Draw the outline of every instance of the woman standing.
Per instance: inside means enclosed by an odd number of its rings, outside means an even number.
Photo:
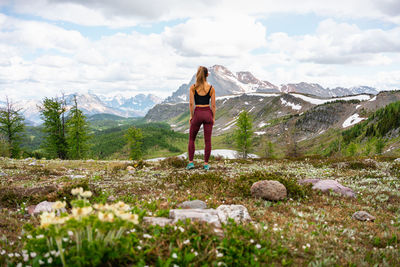
[[[205,146],[204,157],[204,169],[209,170],[208,162],[211,151],[211,142],[212,128],[215,121],[216,104],[215,103],[215,88],[207,82],[208,70],[206,67],[200,66],[197,71],[196,78],[196,83],[190,87],[190,101],[189,105],[190,109],[190,121],[189,142],[188,146],[189,162],[186,169],[193,169],[194,165],[193,161],[195,150],[195,140],[201,125],[203,125]],[[211,109],[210,106],[210,98],[211,100]]]

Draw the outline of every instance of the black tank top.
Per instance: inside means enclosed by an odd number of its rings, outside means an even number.
[[[209,105],[209,102],[211,97],[210,93],[212,88],[212,84],[207,94],[203,96],[199,95],[195,89],[195,93],[194,95],[195,105]]]

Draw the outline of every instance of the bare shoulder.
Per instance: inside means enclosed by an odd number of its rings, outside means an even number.
[[[211,85],[211,90],[210,94],[215,94],[215,90],[214,86]]]
[[[195,84],[193,84],[190,86],[190,90],[191,92],[194,91],[195,88]]]

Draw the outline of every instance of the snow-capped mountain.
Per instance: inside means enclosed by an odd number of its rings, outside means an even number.
[[[258,91],[269,92],[279,92],[278,87],[266,81],[262,81],[257,79],[249,72],[239,72],[235,74],[222,65],[215,65],[207,69],[209,70],[208,82],[218,89],[216,92],[216,96],[222,96],[227,95],[249,93]],[[189,83],[181,85],[173,94],[164,101],[164,103],[172,103],[187,102],[189,98],[189,89],[191,85],[195,83],[196,76],[194,74]]]
[[[71,107],[73,104],[74,95],[77,97],[78,108],[82,110],[85,115],[90,115],[106,113],[124,117],[137,117],[144,116],[147,112],[151,108],[163,100],[154,95],[150,94],[146,95],[140,94],[133,97],[125,97],[122,95],[118,95],[109,99],[103,96],[90,93],[84,93],[86,94],[72,94],[64,96],[67,104],[67,108]],[[41,101],[31,100],[23,100],[19,101],[15,101],[15,108],[22,108],[22,113],[25,117],[26,123],[29,125],[37,125],[41,123],[39,107],[41,105]],[[1,100],[0,106],[4,106],[5,102]]]
[[[279,87],[269,82],[258,79],[251,73],[247,71],[242,71],[234,73],[225,67],[220,65],[213,65],[209,70],[208,82],[216,88],[216,96],[221,96],[239,94],[256,92],[273,93],[279,92],[286,93],[300,93],[314,95],[320,97],[338,97],[350,95],[367,93],[370,94],[376,94],[379,92],[374,88],[365,86],[361,86],[349,88],[338,87],[333,89],[325,88],[318,84],[314,83],[308,83],[304,82],[298,83],[292,83],[284,84]],[[173,94],[164,101],[164,103],[174,103],[187,102],[189,98],[189,86],[195,83],[195,76],[194,74],[189,83],[181,85]]]

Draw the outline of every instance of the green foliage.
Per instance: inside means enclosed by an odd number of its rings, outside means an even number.
[[[143,135],[142,130],[135,127],[130,127],[132,128],[129,128],[125,136],[128,142],[128,144],[130,152],[130,158],[134,160],[140,159],[142,157],[142,153]]]
[[[24,132],[25,125],[24,124],[24,118],[21,113],[21,109],[15,109],[11,101],[7,97],[6,105],[4,108],[0,108],[0,136],[2,134],[8,145],[3,145],[1,150],[5,150],[8,149],[11,157],[18,158],[20,155],[21,150],[20,147],[21,134]]]
[[[265,138],[262,143],[262,147],[263,157],[268,158],[273,158],[275,157],[274,152],[275,152],[274,145],[270,140]]]
[[[89,133],[88,124],[86,118],[83,114],[81,110],[78,109],[77,101],[75,95],[74,99],[75,105],[71,108],[68,121],[66,125],[67,127],[67,137],[66,139],[68,147],[68,157],[71,159],[82,159],[86,156],[89,149],[88,142],[89,138],[88,131]]]
[[[356,144],[352,142],[352,143],[349,144],[347,148],[347,154],[350,156],[354,156],[356,154],[357,150],[357,146]]]
[[[43,129],[46,134],[45,141],[43,145],[44,149],[51,158],[67,159],[67,143],[65,133],[65,125],[63,119],[64,114],[66,110],[64,104],[61,100],[50,98],[45,98],[41,106],[39,107],[40,109],[41,116],[44,122],[44,127]]]
[[[235,131],[235,137],[236,145],[238,149],[238,151],[241,155],[243,158],[247,158],[248,154],[252,151],[252,146],[253,130],[252,119],[250,115],[247,111],[242,111],[239,116],[236,124],[238,128]]]
[[[183,168],[186,166],[187,162],[187,160],[179,157],[168,157],[160,162],[161,167],[163,168],[170,167],[179,168]]]
[[[382,154],[383,150],[383,149],[385,146],[385,141],[383,139],[379,138],[375,144],[375,150],[378,155]]]

